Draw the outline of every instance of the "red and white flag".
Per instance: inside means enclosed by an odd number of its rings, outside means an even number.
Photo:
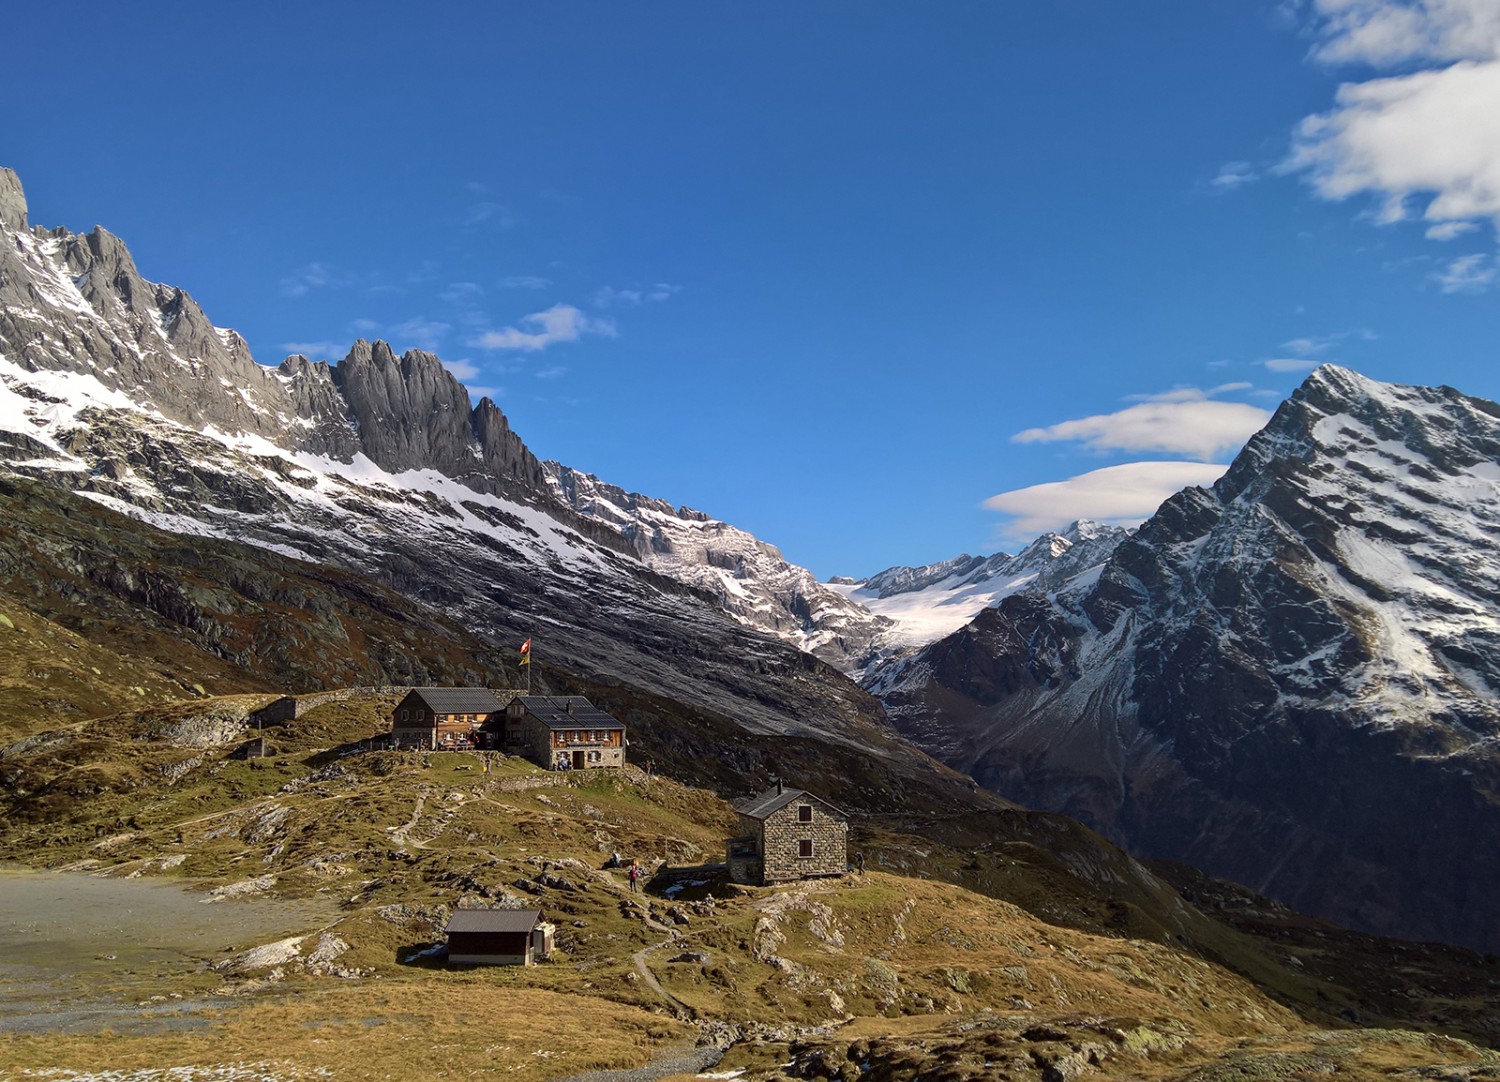
[[[520,647],[521,664],[530,664],[531,640],[529,637]]]

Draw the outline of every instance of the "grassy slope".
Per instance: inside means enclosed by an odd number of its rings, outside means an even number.
[[[503,670],[490,645],[439,613],[356,575],[215,539],[172,535],[40,482],[0,477],[0,740],[9,740],[74,719],[95,717],[139,703],[191,696],[201,688],[216,694],[287,689],[304,692],[326,687],[414,683],[480,684],[504,681]]]
[[[700,1018],[806,1026],[853,1017],[835,1033],[737,1046],[728,1061],[764,1075],[790,1060],[798,1077],[829,1077],[846,1068],[851,1047],[894,1079],[922,1070],[960,1072],[997,1057],[1028,1061],[1033,1074],[1093,1043],[1112,1071],[1166,1077],[1285,1055],[1321,1056],[1347,1071],[1484,1059],[1478,1050],[1396,1034],[1320,1036],[1334,1002],[1368,1003],[1362,992],[1275,962],[1262,939],[1193,913],[1117,911],[1068,865],[1080,857],[1038,843],[1003,842],[978,855],[885,825],[862,828],[870,875],[764,892],[722,889],[713,903],[681,902],[677,924],[662,898],[632,899],[620,877],[599,869],[609,851],[682,865],[715,857],[733,816],[712,793],[634,771],[551,775],[512,758],[486,774],[475,755],[342,754],[349,743],[374,733],[393,700],[377,696],[319,707],[270,737],[282,752],[275,760],[231,761],[233,717],[259,702],[254,696],[147,709],[32,738],[0,757],[6,792],[17,793],[0,839],[0,858],[187,878],[213,888],[273,877],[272,894],[324,900],[337,915],[324,930],[349,946],[332,964],[353,978],[315,972],[297,959],[259,966],[245,950],[225,953],[183,993],[219,988],[248,994],[244,1008],[216,1011],[212,1035],[3,1038],[0,1061],[38,1067],[268,1060],[305,1069],[337,1065],[339,1077],[458,1076],[482,1067],[537,1077],[638,1062],[693,1033],[640,975],[637,953],[668,995]],[[560,927],[557,959],[530,970],[450,972],[406,960],[438,936],[449,905],[535,903]],[[1185,920],[1200,939],[1211,939],[1260,985],[1198,952],[1154,941]],[[557,1018],[568,1039],[527,1040],[537,1017]],[[1018,905],[941,881],[951,876],[1011,897]],[[311,928],[300,957],[311,955],[322,934]],[[1134,918],[1148,935],[1127,939]]]

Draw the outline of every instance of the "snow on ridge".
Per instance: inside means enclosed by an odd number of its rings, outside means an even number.
[[[88,408],[121,409],[164,420],[158,412],[136,401],[122,391],[109,388],[93,375],[66,370],[49,370],[29,371],[0,354],[0,430],[23,433],[63,455],[67,454],[57,441],[57,434],[77,426],[77,415]],[[17,386],[29,386],[44,395],[46,399],[35,399],[17,391]]]
[[[86,423],[79,415],[89,409],[124,411],[182,433],[184,438],[201,437],[222,446],[231,458],[216,456],[198,463],[208,469],[226,470],[238,455],[255,460],[276,459],[286,463],[293,481],[261,466],[256,472],[292,505],[314,505],[325,514],[348,519],[352,513],[337,500],[350,494],[379,503],[419,522],[422,518],[409,503],[410,493],[435,497],[452,515],[448,527],[488,536],[497,533],[497,527],[471,508],[489,509],[522,524],[511,540],[531,561],[552,566],[563,564],[585,572],[605,566],[603,553],[538,508],[472,489],[433,469],[391,474],[360,453],[349,463],[304,451],[292,452],[256,434],[224,432],[208,424],[196,430],[169,419],[118,390],[108,388],[92,375],[61,369],[27,371],[0,354],[0,430],[21,433],[54,451],[60,458],[30,464],[74,473],[85,467],[65,450],[61,435]],[[173,532],[255,541],[239,530],[191,515],[146,510],[120,498],[93,491],[80,491],[80,495]],[[23,395],[22,386],[32,388],[41,398]],[[306,553],[291,549],[284,553],[306,559]]]

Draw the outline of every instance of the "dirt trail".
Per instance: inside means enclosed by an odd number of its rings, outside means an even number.
[[[416,827],[421,817],[429,790],[424,788],[419,791],[412,815],[407,822],[398,827],[390,829],[391,839],[404,848],[410,848],[423,849],[427,848],[426,843],[410,841],[409,832]]]

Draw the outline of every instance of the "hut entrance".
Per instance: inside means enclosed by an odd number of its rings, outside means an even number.
[[[575,750],[572,754],[573,758],[572,763],[574,769],[585,769],[586,762],[585,755],[585,751],[581,750]]]

